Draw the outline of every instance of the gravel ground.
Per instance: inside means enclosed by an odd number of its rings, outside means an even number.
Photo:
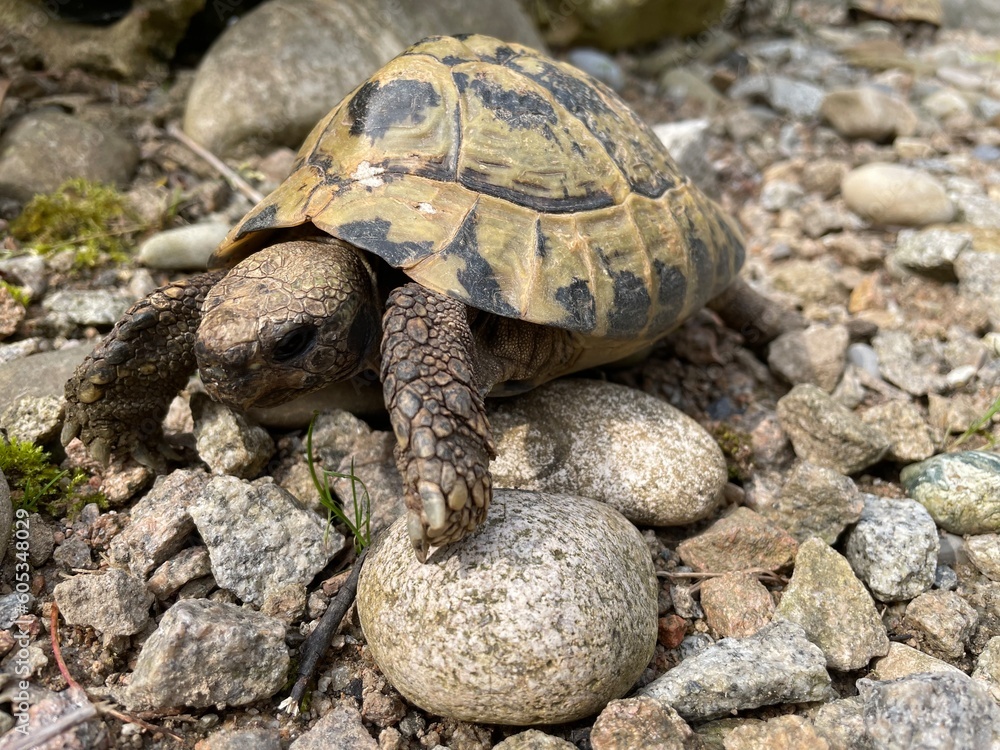
[[[139,465],[102,470],[76,441],[61,449],[62,383],[129,305],[162,283],[203,267],[211,250],[253,202],[169,132],[183,121],[261,193],[287,175],[309,107],[280,98],[325,79],[286,51],[302,37],[274,30],[262,11],[239,22],[240,39],[165,66],[148,64],[111,77],[85,66],[45,69],[53,58],[0,35],[0,277],[31,296],[0,286],[0,425],[9,437],[47,447],[61,468],[87,474],[72,513],[32,512],[26,544],[10,542],[0,582],[0,748],[17,747],[19,670],[29,670],[32,733],[89,703],[58,670],[49,630],[53,601],[62,615],[58,638],[69,673],[90,695],[182,736],[182,742],[109,716],[73,722],[58,747],[340,748],[459,749],[688,747],[975,748],[1000,744],[1000,418],[990,413],[1000,394],[1000,38],[989,31],[1000,19],[985,3],[945,3],[950,27],[936,30],[849,19],[841,3],[798,3],[790,14],[757,5],[733,28],[713,27],[692,43],[663,42],[616,54],[574,50],[569,59],[612,84],[666,143],[682,169],[738,219],[749,247],[743,276],[774,301],[775,315],[801,314],[804,324],[763,348],[705,310],[687,322],[639,362],[595,372],[489,407],[500,453],[494,468],[508,517],[527,499],[544,562],[536,572],[498,525],[474,559],[505,551],[502,581],[453,573],[469,550],[448,557],[437,579],[391,543],[401,506],[390,428],[372,385],[338,389],[291,409],[240,415],[209,402],[195,379],[174,403],[165,428],[180,457],[159,480]],[[313,442],[324,468],[354,472],[367,483],[380,540],[368,559],[372,572],[325,660],[305,711],[294,719],[279,708],[299,647],[343,584],[355,558],[344,528],[327,532],[305,460],[305,421],[320,407]],[[126,260],[98,251],[96,267],[80,268],[81,238],[39,256],[16,229],[27,200],[75,177],[119,185],[129,211],[92,233],[125,237]],[[244,88],[245,108],[204,97],[204,75],[243,80],[236,55],[251,47],[275,77],[262,92]],[[386,604],[374,594],[387,575],[413,610],[387,635],[364,618]],[[513,9],[506,32],[532,44],[535,28]],[[246,137],[247,111],[267,115],[254,98],[284,102]],[[611,505],[580,520],[570,495]],[[581,551],[579,564],[548,542],[565,534]],[[357,59],[350,82],[362,81],[378,65]],[[0,529],[11,506],[16,488],[0,492]],[[488,693],[512,674],[519,679],[498,698]],[[509,626],[516,654],[496,645]],[[301,22],[272,0],[271,16]],[[494,659],[476,662],[479,635]],[[339,479],[335,491],[349,501],[352,483]],[[390,14],[394,34],[411,30]]]

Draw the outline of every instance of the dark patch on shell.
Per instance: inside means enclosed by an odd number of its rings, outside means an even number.
[[[433,250],[431,241],[412,242],[414,241],[396,242],[387,239],[392,224],[383,218],[352,222],[341,225],[332,233],[344,241],[378,255],[394,267],[399,267],[410,262],[418,260],[430,254]]]
[[[657,310],[655,325],[658,329],[667,328],[676,323],[684,307],[687,291],[687,280],[683,271],[678,267],[656,259],[652,264],[658,278]]]
[[[608,336],[624,336],[633,335],[645,328],[651,302],[650,296],[643,279],[630,271],[624,270],[613,275],[614,303],[608,315]]]
[[[424,122],[426,109],[440,106],[440,96],[429,82],[410,79],[393,79],[382,85],[376,80],[368,81],[357,91],[348,104],[348,113],[351,121],[350,134],[356,136],[364,134],[375,140],[382,138],[391,127],[404,124],[418,124]]]
[[[459,182],[471,190],[502,199],[544,213],[559,214],[593,210],[614,205],[613,197],[606,190],[593,190],[582,195],[556,198],[531,194],[507,186],[495,184],[490,176],[467,167],[459,174]]]
[[[535,249],[535,253],[538,257],[543,258],[547,257],[550,249],[549,240],[542,230],[540,219],[536,219],[535,226],[536,238]]]
[[[596,325],[596,301],[589,288],[589,283],[585,279],[575,278],[570,284],[556,290],[555,297],[567,312],[567,318],[566,327],[572,330],[589,331],[593,330]]]
[[[548,90],[559,104],[580,121],[598,141],[624,174],[629,174],[622,162],[622,150],[619,145],[624,135],[630,142],[631,149],[627,149],[624,154],[647,154],[650,148],[658,148],[658,141],[636,117],[630,122],[624,122],[619,114],[612,110],[597,92],[602,89],[610,97],[617,97],[596,80],[583,80],[564,72],[553,64],[534,58],[540,64],[541,72],[529,71],[517,65],[516,61],[510,66]],[[635,191],[647,197],[658,198],[667,190],[675,187],[675,182],[667,175],[651,168],[643,170],[641,176],[632,174],[630,183]],[[647,132],[646,143],[627,135],[633,132]]]
[[[558,117],[551,104],[535,92],[513,90],[502,87],[492,80],[476,76],[468,86],[471,90],[494,116],[512,128],[518,130],[537,130],[551,141],[555,136],[551,127],[557,123]]]
[[[442,255],[453,255],[465,260],[465,266],[455,274],[458,281],[466,291],[466,298],[470,300],[475,307],[504,316],[514,318],[519,317],[518,311],[506,301],[492,267],[482,255],[477,236],[478,218],[475,210],[469,212],[451,243],[442,251]]]
[[[263,230],[274,228],[277,215],[277,206],[273,204],[268,204],[252,213],[244,219],[237,234],[235,239],[239,239],[251,233]]]

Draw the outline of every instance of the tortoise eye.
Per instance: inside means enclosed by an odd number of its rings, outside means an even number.
[[[316,343],[316,329],[312,326],[301,326],[291,330],[282,337],[276,345],[272,354],[273,360],[280,363],[287,362],[307,352]]]

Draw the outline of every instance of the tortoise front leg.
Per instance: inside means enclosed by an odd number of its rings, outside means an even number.
[[[105,338],[81,364],[65,386],[66,411],[61,440],[64,445],[78,435],[92,456],[106,466],[111,459],[131,454],[144,464],[157,463],[150,451],[162,440],[161,424],[173,397],[184,387],[196,368],[194,346],[203,301],[208,290],[224,275],[224,271],[212,271],[164,286],[133,305]]]
[[[386,404],[397,440],[396,457],[405,488],[405,500],[409,514],[408,531],[418,559],[423,563],[431,545],[437,546],[458,540],[473,530],[484,520],[491,497],[491,478],[487,467],[495,452],[482,396],[493,384],[476,382],[474,340],[465,305],[412,283],[391,292],[383,322],[381,373]]]

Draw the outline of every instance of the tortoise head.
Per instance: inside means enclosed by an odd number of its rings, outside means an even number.
[[[195,348],[198,365],[206,390],[214,399],[243,410],[256,406],[274,406],[335,381],[352,377],[368,366],[379,339],[380,323],[373,273],[359,250],[331,237],[313,240],[285,242],[262,249],[235,265],[211,290],[205,300]]]

